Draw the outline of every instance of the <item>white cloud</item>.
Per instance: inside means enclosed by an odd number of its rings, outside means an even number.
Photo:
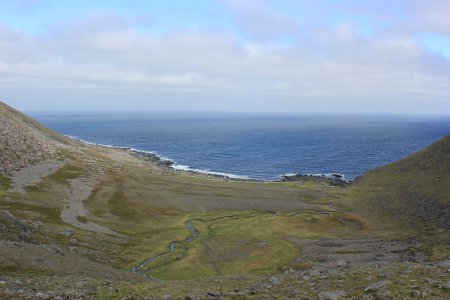
[[[413,26],[416,30],[421,31],[425,31],[443,35],[450,36],[450,1],[446,0],[429,0],[427,1],[415,0],[410,3],[411,5]]]
[[[221,0],[225,7],[231,10],[232,14],[240,28],[242,30],[248,35],[253,38],[261,40],[266,40],[282,38],[297,31],[299,27],[296,21],[285,14],[275,11],[269,7],[265,1],[261,0],[249,0],[245,1],[235,0]]]
[[[126,97],[153,104],[165,98],[171,106],[178,102],[178,108],[232,109],[275,109],[277,103],[281,103],[279,110],[336,110],[389,111],[392,102],[400,103],[398,110],[413,111],[424,106],[430,112],[442,112],[443,108],[450,108],[450,64],[448,58],[428,53],[412,36],[401,34],[375,33],[372,37],[363,36],[351,22],[342,22],[332,27],[318,27],[305,34],[298,34],[296,25],[291,27],[289,19],[272,12],[264,6],[254,14],[248,14],[260,1],[241,2],[226,1],[248,21],[246,30],[254,39],[243,42],[231,34],[223,31],[201,30],[182,30],[159,33],[136,31],[128,19],[109,13],[94,14],[79,22],[68,22],[54,27],[45,34],[33,35],[0,26],[0,95],[21,99],[45,95],[56,102],[72,98],[80,94],[91,102],[102,101]],[[294,42],[288,46],[267,41],[289,31]],[[272,32],[263,25],[268,21],[271,26]],[[439,103],[434,109],[428,103]]]

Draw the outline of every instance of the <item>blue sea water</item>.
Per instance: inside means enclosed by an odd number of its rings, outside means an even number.
[[[277,180],[282,174],[291,173],[316,174],[337,173],[344,174],[347,179],[353,179],[367,170],[393,162],[414,152],[445,136],[450,134],[450,116],[444,116],[337,115],[325,114],[260,114],[186,113],[41,113],[29,113],[46,126],[60,133],[94,143],[135,148],[141,150],[157,152],[162,156],[173,160],[179,168],[190,168],[238,175],[261,180]]]

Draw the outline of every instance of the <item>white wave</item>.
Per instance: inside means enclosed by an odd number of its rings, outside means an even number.
[[[232,179],[239,179],[250,180],[251,178],[247,176],[232,174],[228,173],[218,172],[207,170],[206,170],[191,168],[188,166],[176,164],[172,166],[173,169],[183,171],[198,173],[207,175],[211,175],[220,176]]]
[[[280,175],[280,177],[285,177],[283,176],[289,177],[299,175],[296,173],[287,173]]]
[[[306,174],[310,176],[322,177],[332,179],[338,179],[344,181],[348,181],[344,174],[336,173],[326,173],[322,174]]]

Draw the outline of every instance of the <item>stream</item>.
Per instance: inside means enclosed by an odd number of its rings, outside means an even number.
[[[200,234],[199,231],[194,228],[193,223],[193,219],[189,219],[185,224],[186,229],[191,233],[183,240],[181,241],[173,241],[169,244],[167,253],[166,251],[156,256],[148,258],[141,263],[141,264],[133,268],[132,267],[132,272],[137,272],[141,270],[143,268],[149,263],[153,261],[155,261],[161,258],[162,257],[174,252],[178,243],[183,242],[187,243],[192,241],[196,239]],[[188,249],[189,248],[185,248],[182,255],[183,256],[185,255]],[[152,267],[155,268],[157,267]]]

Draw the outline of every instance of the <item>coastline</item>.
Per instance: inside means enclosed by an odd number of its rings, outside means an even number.
[[[272,180],[261,180],[252,178],[248,176],[200,169],[193,168],[183,165],[179,165],[172,159],[165,157],[154,151],[149,151],[137,149],[130,147],[93,143],[74,136],[64,135],[69,138],[88,145],[95,146],[117,149],[129,152],[133,156],[146,162],[154,164],[162,168],[163,172],[174,172],[178,174],[210,179],[233,181],[244,181],[265,183],[278,182],[315,181],[326,182],[333,186],[345,186],[351,184],[352,180],[346,179],[345,175],[337,173],[311,174],[291,173],[287,173],[279,175],[278,179]]]

